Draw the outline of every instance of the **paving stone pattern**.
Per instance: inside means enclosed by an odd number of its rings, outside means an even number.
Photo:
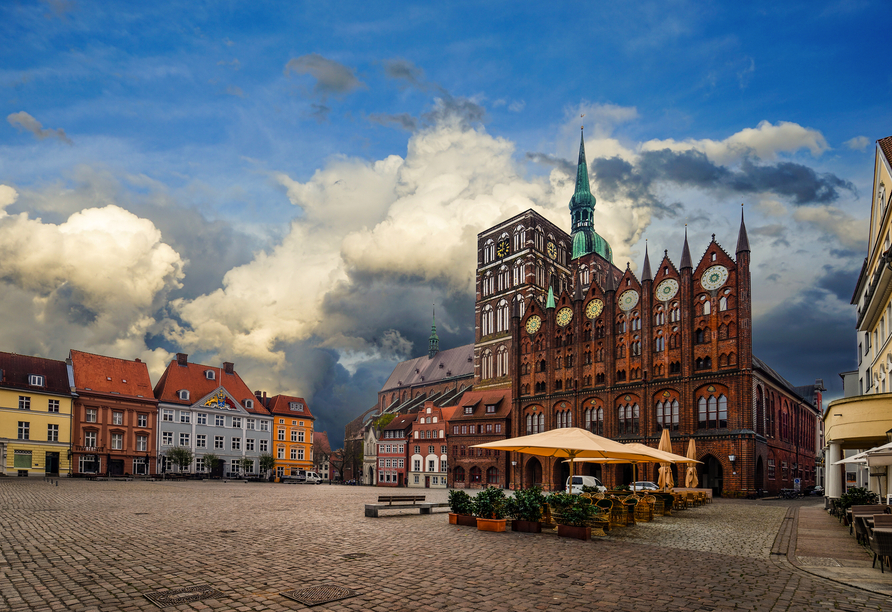
[[[688,510],[661,524],[640,525],[623,534],[582,543],[548,534],[488,533],[450,525],[443,513],[425,516],[405,511],[375,519],[363,517],[363,504],[375,499],[380,490],[362,487],[185,482],[98,482],[62,480],[57,488],[36,480],[0,479],[0,610],[141,611],[158,610],[142,595],[153,591],[208,585],[222,592],[221,598],[179,605],[168,610],[307,610],[279,593],[332,582],[359,591],[359,596],[315,607],[311,610],[395,612],[476,611],[512,612],[610,610],[725,611],[892,610],[892,601],[781,566],[762,552],[776,534],[786,508],[765,503],[718,500],[710,507]],[[429,501],[446,501],[446,491],[428,490]]]

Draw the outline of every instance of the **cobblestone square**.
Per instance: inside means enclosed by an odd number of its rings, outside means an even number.
[[[782,503],[721,500],[587,542],[563,539],[551,534],[488,533],[449,525],[445,513],[423,516],[408,510],[375,519],[363,516],[363,504],[373,502],[381,491],[367,487],[284,485],[231,482],[93,482],[62,479],[57,487],[39,480],[1,479],[0,484],[0,608],[13,611],[34,610],[158,610],[143,595],[150,592],[207,585],[223,593],[221,598],[176,605],[168,610],[297,610],[307,608],[279,593],[331,582],[360,592],[358,596],[314,607],[313,611],[433,611],[437,610],[518,612],[540,610],[892,610],[891,600],[809,575],[769,555],[788,508]],[[446,491],[427,490],[428,501],[446,501]]]

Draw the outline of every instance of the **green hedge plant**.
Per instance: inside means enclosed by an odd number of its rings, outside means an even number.
[[[451,513],[463,515],[473,515],[473,500],[464,490],[449,490],[448,501]]]
[[[503,490],[497,487],[492,487],[481,490],[474,498],[473,501],[474,515],[479,518],[488,519],[502,519],[506,518],[506,505],[507,499]]]
[[[540,487],[535,486],[525,489],[521,489],[515,490],[513,496],[507,499],[506,507],[507,513],[513,520],[536,522],[540,520],[542,515],[542,507],[546,502],[546,497],[544,496]]]

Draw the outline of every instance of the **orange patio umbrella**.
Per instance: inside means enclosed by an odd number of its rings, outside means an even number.
[[[662,489],[672,489],[674,486],[674,481],[670,465],[669,463],[660,463],[661,466],[659,470],[659,479],[658,486]],[[661,438],[658,446],[658,450],[669,453],[672,453],[672,449],[669,430],[664,428],[662,432]]]
[[[687,469],[686,473],[685,486],[688,488],[697,488],[699,482],[698,480],[696,467],[690,465]],[[687,457],[691,459],[696,459],[696,448],[694,439],[691,437],[687,451]]]

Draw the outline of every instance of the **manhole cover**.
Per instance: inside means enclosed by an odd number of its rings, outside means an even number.
[[[313,606],[349,598],[358,595],[358,592],[333,584],[326,584],[322,585],[281,593],[281,595],[290,599],[294,600],[307,606]]]
[[[355,559],[363,557],[368,556],[368,553],[364,553],[358,552],[360,553],[352,553],[340,555],[344,558],[349,559]]]
[[[207,585],[200,585],[192,587],[147,593],[143,596],[160,608],[164,608],[181,604],[214,598],[223,594]]]

